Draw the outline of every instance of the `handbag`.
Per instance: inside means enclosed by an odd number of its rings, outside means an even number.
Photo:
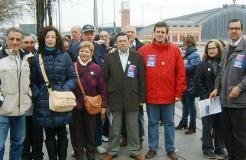
[[[83,87],[79,77],[77,66],[77,62],[75,63],[74,63],[76,75],[77,75],[77,78],[80,89],[84,98],[83,97],[84,103],[84,105],[88,113],[92,115],[96,114],[100,112],[101,112],[102,99],[100,95],[92,96],[90,96],[86,95]]]
[[[70,91],[60,91],[52,90],[48,85],[49,81],[46,73],[44,67],[43,59],[40,53],[39,55],[39,62],[42,74],[45,81],[45,83],[49,93],[49,109],[55,112],[68,112],[73,110],[73,109],[76,105],[76,99],[74,93]]]

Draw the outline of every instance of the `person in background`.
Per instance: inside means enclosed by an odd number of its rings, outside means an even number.
[[[32,120],[32,107],[31,110],[27,111],[25,115],[26,117],[26,135],[25,140],[23,144],[22,156],[22,160],[33,160],[31,159],[38,160],[42,160],[43,158],[43,154],[42,150],[43,144],[43,128],[35,125]],[[33,56],[37,55],[37,51],[35,48],[35,41],[34,37],[28,34],[25,34],[22,43],[22,49],[27,52],[31,54]]]
[[[68,51],[67,51],[71,58],[73,62],[77,61],[78,51],[79,45],[81,42],[81,27],[79,26],[72,26],[71,29],[71,39],[69,43]]]
[[[168,35],[169,29],[168,25],[164,22],[159,22],[154,25],[153,42],[150,44],[145,45],[140,48],[140,52],[144,58],[145,73],[146,85],[146,106],[148,118],[148,140],[149,150],[144,157],[147,159],[152,159],[157,154],[159,139],[159,120],[163,121],[165,130],[164,129],[165,141],[165,149],[168,157],[172,160],[176,160],[179,158],[175,152],[174,142],[175,136],[174,118],[175,110],[175,102],[180,101],[186,89],[186,83],[185,68],[184,64],[179,48],[175,45],[169,43],[167,39]]]
[[[195,78],[195,86],[197,94],[200,98],[200,100],[208,99],[210,94],[213,90],[215,86],[214,82],[217,74],[219,71],[219,67],[222,55],[224,51],[224,49],[222,45],[219,40],[213,39],[207,42],[205,46],[204,52],[203,59],[198,65],[196,70],[194,80]],[[227,154],[224,146],[222,126],[224,125],[222,122],[222,116],[221,112],[216,114],[208,115],[209,116],[202,117],[202,124],[203,128],[202,131],[202,145],[203,155],[206,157],[210,159],[216,159],[216,154],[222,157],[220,158],[226,158]]]
[[[67,135],[66,124],[71,123],[72,119],[72,112],[54,112],[49,109],[49,96],[48,89],[44,80],[43,75],[41,71],[39,60],[39,56],[37,54],[33,59],[31,65],[31,79],[32,97],[34,105],[33,110],[33,120],[35,125],[42,127],[45,129],[46,138],[45,142],[48,154],[50,160],[67,160],[67,155],[68,142]],[[43,57],[45,71],[47,75],[49,82],[49,86],[52,90],[63,91],[73,91],[75,84],[76,77],[71,59],[68,54],[64,54],[63,48],[63,44],[61,36],[57,29],[54,27],[48,26],[43,28],[38,39],[39,44],[38,53]]]
[[[64,37],[62,38],[63,42],[63,51],[67,53],[68,53],[69,47],[69,42],[67,38]]]
[[[123,116],[124,116],[126,123],[128,147],[130,152],[130,157],[136,160],[143,160],[144,156],[139,153],[140,143],[139,139],[138,120],[137,118],[139,109],[139,105],[143,105],[145,101],[145,78],[143,60],[140,54],[139,54],[134,50],[129,48],[129,40],[127,34],[121,31],[116,37],[116,43],[117,49],[112,53],[107,54],[105,57],[105,62],[103,65],[103,69],[108,92],[108,100],[109,110],[112,115],[112,123],[110,127],[109,136],[109,144],[108,153],[101,159],[106,160],[111,160],[117,156],[119,152],[120,146],[121,133],[122,123]]]
[[[181,120],[176,128],[177,130],[189,128],[185,131],[185,134],[191,134],[196,132],[196,115],[195,96],[196,96],[195,83],[194,77],[197,66],[200,62],[201,60],[196,48],[196,41],[194,37],[195,36],[187,35],[189,36],[185,37],[183,41],[184,43],[185,52],[183,57],[186,70],[186,71],[187,91],[186,91],[184,96],[183,96],[181,101],[183,106],[182,111],[182,116]],[[188,116],[190,116],[189,126],[187,125],[188,123]]]
[[[138,51],[141,46],[143,46],[143,45],[137,37],[137,34],[135,26],[129,25],[127,25],[124,29],[129,38],[129,42],[130,48],[134,49],[134,50]],[[140,145],[140,149],[142,149],[142,145],[144,133],[144,115],[143,106],[139,106],[138,122],[139,126]],[[123,117],[122,128],[122,134],[123,138],[121,142],[120,146],[123,147],[127,145],[127,135],[126,126],[124,118]]]
[[[243,36],[243,22],[239,19],[231,19],[228,24],[228,34],[230,39],[230,43],[225,47],[225,51],[222,58],[221,65],[222,70],[216,78],[215,83],[215,89],[210,93],[210,98],[213,98],[217,96],[220,91],[220,100],[222,108],[223,131],[224,135],[224,141],[227,152],[228,152],[229,160],[246,160],[246,86],[246,74],[245,70],[246,68],[245,64],[246,58],[246,40]]]
[[[84,150],[88,160],[95,160],[96,146],[96,121],[97,115],[90,115],[87,111],[84,105],[83,100],[83,95],[80,88],[77,83],[74,91],[76,98],[77,104],[73,111],[73,121],[70,125],[73,131],[70,136],[74,138],[75,145],[74,143],[75,159],[78,160],[82,160],[84,155]],[[92,59],[94,44],[88,41],[84,41],[80,44],[78,60],[75,63],[78,73],[78,77],[84,89],[86,94],[90,96],[94,96],[98,94],[101,95],[103,101],[102,106],[101,116],[103,117],[106,112],[107,99],[106,94],[106,88],[102,70],[100,66],[92,61]]]
[[[5,142],[7,138],[9,129],[10,131],[10,144],[9,159],[14,160],[20,160],[22,152],[23,144],[26,134],[25,113],[30,109],[32,104],[31,99],[30,76],[30,69],[28,59],[33,55],[26,53],[21,50],[23,37],[23,33],[19,29],[13,28],[9,28],[6,33],[6,48],[2,49],[0,53],[0,96],[2,97],[0,107],[0,159],[3,160],[4,156],[5,148]]]

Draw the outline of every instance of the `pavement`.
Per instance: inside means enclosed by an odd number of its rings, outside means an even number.
[[[208,158],[203,157],[202,152],[201,145],[202,147],[201,140],[202,126],[200,117],[198,115],[197,117],[197,129],[196,133],[189,135],[185,135],[183,130],[176,131],[175,145],[177,150],[176,154],[178,154],[180,160],[205,160]],[[164,145],[164,127],[160,125],[159,130],[159,147],[157,155],[152,159],[154,160],[168,160],[168,159],[166,155]],[[147,153],[148,149],[148,120],[146,111],[146,109],[144,113],[145,127],[145,135],[143,145],[143,147],[140,153],[144,155]],[[120,151],[117,158],[114,159],[116,160],[130,160],[129,153],[127,147],[122,147],[124,148],[120,148]],[[181,103],[176,103],[175,116],[175,126],[178,124],[181,118],[182,112]],[[8,160],[9,146],[9,137],[6,142],[6,144],[5,155],[4,160]],[[68,155],[67,159],[69,160],[73,160],[72,153],[72,148],[70,142],[69,144],[68,151]],[[44,160],[48,160],[48,157],[45,145],[43,147],[44,156]],[[98,160],[104,155],[97,154],[96,160],[97,159]],[[107,147],[108,143],[103,143],[103,146]],[[67,136],[70,137],[70,135]]]

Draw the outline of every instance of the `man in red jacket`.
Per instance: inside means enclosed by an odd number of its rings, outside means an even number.
[[[152,159],[156,155],[158,147],[159,135],[159,121],[162,120],[164,124],[165,130],[165,147],[168,157],[172,160],[177,160],[178,158],[175,152],[174,142],[175,136],[174,120],[175,106],[175,102],[180,101],[184,91],[186,90],[186,79],[184,63],[179,48],[172,44],[167,41],[167,36],[169,29],[167,24],[163,22],[157,22],[154,27],[154,39],[152,43],[148,45],[141,47],[139,51],[143,55],[145,64],[146,82],[146,103],[148,118],[148,136],[149,150],[146,155],[145,154],[146,159]]]

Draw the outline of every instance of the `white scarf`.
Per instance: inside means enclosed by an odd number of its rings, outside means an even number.
[[[79,56],[78,57],[79,63],[83,66],[85,66],[90,62],[92,61],[92,58],[91,58],[86,62],[85,63],[81,60]]]

